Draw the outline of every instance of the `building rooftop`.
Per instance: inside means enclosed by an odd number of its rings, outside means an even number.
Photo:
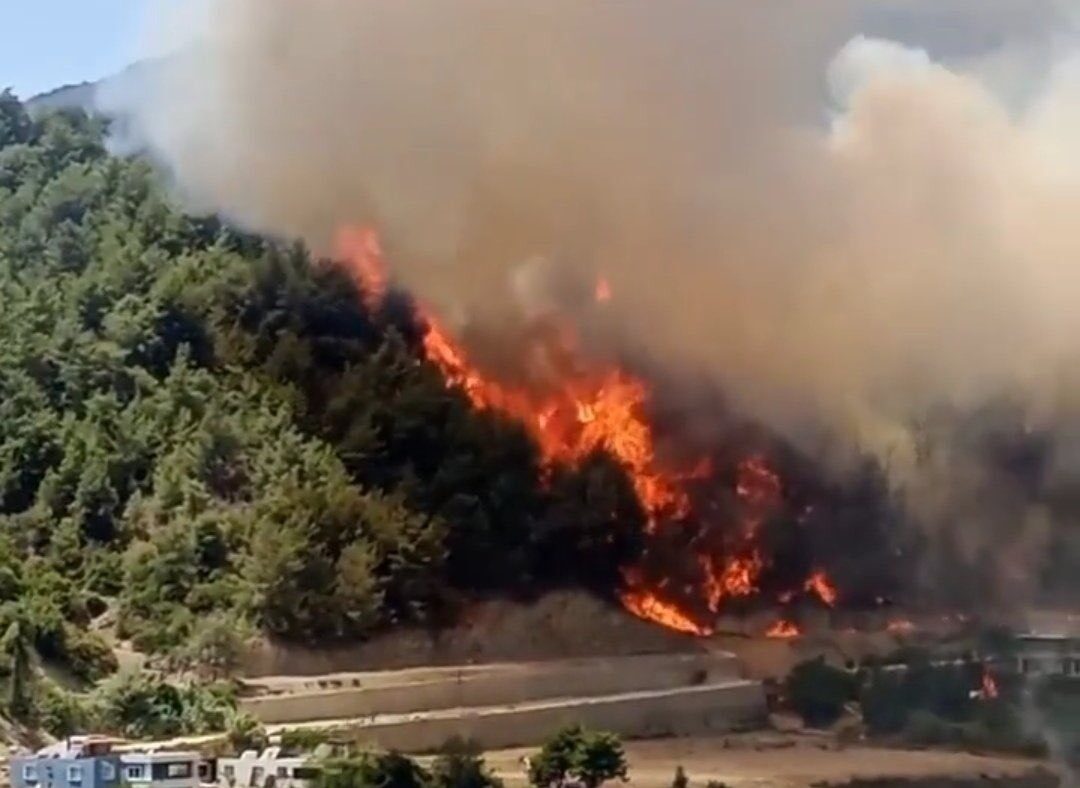
[[[83,735],[79,736],[72,736],[36,751],[35,756],[39,758],[70,759],[103,755],[111,753],[113,746],[121,741],[112,737],[93,735]]]

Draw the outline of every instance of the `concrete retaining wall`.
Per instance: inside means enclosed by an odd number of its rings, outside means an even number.
[[[590,698],[576,698],[523,704],[513,707],[449,710],[376,719],[352,729],[362,739],[386,748],[409,752],[427,752],[437,749],[454,736],[475,741],[486,750],[537,743],[565,724],[574,722],[639,738],[726,731],[759,725],[765,717],[764,696],[760,685],[754,682],[737,681],[675,689],[638,692]]]
[[[311,691],[307,682],[294,691],[241,699],[241,707],[265,723],[281,723],[350,718],[471,707],[505,706],[544,699],[611,695],[646,690],[674,689],[739,678],[739,663],[730,653],[706,654],[662,654],[530,663],[484,667],[470,666],[458,671],[446,669],[425,674],[408,672],[338,677],[334,680],[357,685]]]

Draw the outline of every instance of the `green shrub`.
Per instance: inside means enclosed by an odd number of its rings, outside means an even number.
[[[160,678],[144,673],[117,674],[98,689],[94,696],[100,710],[100,719],[103,729],[133,738],[165,737],[183,734],[195,734],[224,730],[235,709],[235,698],[232,692],[222,685],[200,685],[182,686],[169,683]]]
[[[314,783],[314,788],[429,788],[431,776],[413,760],[401,754],[391,753],[365,753],[344,758],[329,759],[321,764],[320,772]]]
[[[118,661],[112,649],[98,633],[86,632],[70,626],[65,629],[63,648],[63,659],[75,675],[89,682],[96,682],[116,672],[118,668]]]
[[[47,684],[42,687],[37,699],[37,716],[39,725],[52,736],[59,738],[92,729],[97,725],[92,705],[86,700],[51,684]]]
[[[242,752],[248,750],[262,750],[266,745],[268,740],[265,730],[257,718],[247,712],[238,711],[231,714],[226,723],[226,737],[231,748],[236,752]]]
[[[327,733],[321,730],[308,728],[293,728],[283,730],[279,735],[281,748],[287,752],[301,754],[310,753],[320,746],[329,741]]]
[[[800,663],[793,668],[785,682],[786,695],[792,707],[808,725],[819,727],[831,725],[839,718],[846,703],[856,698],[857,683],[855,677],[846,671],[832,667],[825,662],[823,657]]]
[[[502,788],[504,783],[489,770],[475,745],[458,739],[453,739],[445,744],[431,766],[431,785],[435,788]]]
[[[570,777],[578,779],[588,788],[594,788],[612,779],[626,780],[628,767],[621,742],[615,734],[588,730],[579,725],[573,725],[562,729],[549,739],[530,763],[529,776],[530,783],[537,788],[560,784]]]

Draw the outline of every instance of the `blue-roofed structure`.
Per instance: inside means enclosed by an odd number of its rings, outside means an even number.
[[[10,762],[10,778],[13,788],[119,788],[121,773],[120,756],[112,751],[112,740],[100,737],[80,736],[66,739],[31,755],[11,757]]]

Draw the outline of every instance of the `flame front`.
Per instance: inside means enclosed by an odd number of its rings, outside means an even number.
[[[620,599],[625,608],[630,612],[645,620],[653,622],[675,631],[704,637],[712,634],[712,629],[699,623],[679,609],[674,603],[664,600],[648,589],[643,579],[636,570],[630,569],[623,572],[627,588],[620,593]]]
[[[439,368],[449,385],[461,388],[476,408],[494,410],[513,417],[526,427],[535,441],[546,466],[557,463],[576,464],[598,450],[607,451],[628,471],[638,500],[653,526],[659,517],[681,517],[689,511],[689,498],[679,486],[680,473],[662,471],[657,466],[652,428],[643,416],[649,393],[644,383],[616,368],[596,373],[572,373],[540,391],[522,387],[510,387],[484,374],[471,363],[464,349],[454,341],[430,311],[421,309],[426,328],[423,345],[427,358]],[[574,354],[572,345],[561,350]],[[563,343],[570,339],[564,331]]]
[[[442,373],[447,385],[461,390],[475,408],[499,412],[520,422],[534,439],[545,470],[560,465],[575,466],[597,451],[608,452],[626,471],[645,516],[647,532],[654,535],[662,523],[682,521],[692,513],[687,481],[712,476],[710,458],[702,457],[690,470],[682,471],[663,465],[656,455],[654,430],[647,417],[650,390],[642,380],[620,368],[583,363],[575,334],[564,325],[544,336],[544,349],[559,359],[558,372],[534,385],[513,385],[497,379],[477,366],[429,307],[417,301],[417,317],[424,330],[422,346],[426,358]],[[739,461],[733,486],[740,510],[736,541],[718,550],[701,548],[697,558],[701,578],[698,596],[711,614],[719,613],[725,601],[758,594],[760,577],[768,565],[758,546],[759,528],[781,501],[782,481],[761,455]],[[680,632],[706,637],[714,631],[667,594],[663,585],[651,584],[637,566],[623,569],[624,587],[618,594],[627,610],[642,618]],[[346,262],[368,309],[377,312],[386,296],[388,280],[377,233],[368,228],[346,228],[338,234],[337,253]],[[838,596],[824,571],[817,571],[807,580],[803,590],[832,607]],[[601,305],[610,301],[613,293],[607,278],[597,279],[593,298]],[[769,637],[791,637],[798,634],[798,626],[782,620],[770,630]],[[781,596],[785,603],[795,596],[794,591]]]

